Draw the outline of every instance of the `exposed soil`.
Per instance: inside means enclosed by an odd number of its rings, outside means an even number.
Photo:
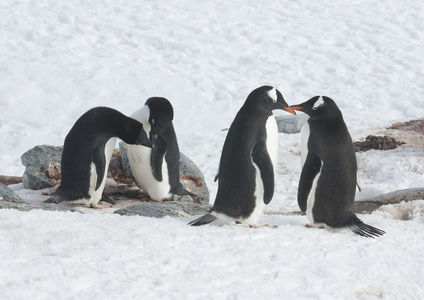
[[[393,124],[389,129],[401,130],[406,131],[414,131],[419,133],[424,134],[424,119],[420,119],[416,120],[412,120],[407,122],[401,122]]]
[[[6,186],[16,184],[18,184],[22,182],[22,177],[14,176],[10,176],[0,175],[0,183]]]
[[[394,149],[406,143],[404,142],[400,142],[396,140],[396,138],[388,136],[380,136],[370,135],[366,137],[364,142],[360,142],[360,141],[352,143],[354,144],[355,152],[363,151],[367,151],[372,149],[381,150],[387,150]]]

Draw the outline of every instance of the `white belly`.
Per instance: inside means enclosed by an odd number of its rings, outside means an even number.
[[[253,211],[249,217],[245,220],[241,222],[244,223],[251,225],[256,225],[258,224],[258,220],[262,213],[264,208],[265,204],[263,199],[264,193],[263,183],[260,175],[260,171],[256,164],[252,162],[256,170],[255,191],[255,207]]]
[[[265,205],[264,200],[264,189],[262,179],[260,174],[260,170],[256,164],[252,161],[256,171],[255,190],[255,206],[254,210],[250,216],[244,222],[250,225],[256,225],[260,216],[262,213]],[[266,125],[267,137],[266,144],[268,152],[270,156],[274,171],[274,180],[275,178],[275,171],[277,166],[278,154],[278,129],[277,124],[273,115],[268,118]]]
[[[314,206],[315,201],[315,197],[317,185],[321,172],[323,166],[323,162],[321,160],[321,167],[319,172],[314,179],[312,185],[310,192],[308,196],[307,203],[306,212],[305,212],[308,219],[311,223],[314,223],[314,219],[312,211]]]
[[[105,169],[103,179],[99,188],[95,191],[98,176],[96,168],[93,162],[91,164],[90,185],[88,194],[90,195],[90,199],[88,201],[88,205],[96,206],[101,199],[104,188],[106,183],[107,177],[108,167],[114,150],[116,145],[117,138],[114,137],[109,139],[105,146]]]
[[[303,126],[301,132],[301,163],[302,169],[308,154],[308,143],[310,132],[310,127],[308,122],[306,122]]]
[[[157,181],[153,176],[150,162],[151,152],[151,148],[146,147],[137,145],[133,145],[125,144],[129,161],[132,172],[136,180],[139,185],[153,200],[158,201],[170,198],[172,195],[170,192],[171,186],[170,188],[169,182],[168,171],[166,165],[165,158],[163,159],[162,168],[162,182]]]
[[[278,127],[274,116],[272,114],[268,119],[266,125],[267,134],[267,138],[266,143],[268,152],[270,156],[274,169],[274,174],[275,174],[277,166],[278,160]]]

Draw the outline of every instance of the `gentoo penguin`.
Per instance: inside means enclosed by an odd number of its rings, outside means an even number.
[[[305,213],[312,224],[328,226],[334,228],[348,228],[356,234],[367,237],[376,237],[384,234],[386,232],[363,223],[356,215],[353,208],[357,181],[357,163],[352,140],[345,123],[341,112],[333,100],[324,96],[316,96],[301,104],[292,106],[292,109],[304,112],[310,117],[302,130],[302,144],[301,157],[302,169],[298,192],[298,203],[301,210]]]
[[[272,113],[273,109],[284,109],[290,113],[295,114],[286,103],[281,93],[271,86],[262,86],[252,91],[239,111],[231,125],[225,140],[220,161],[218,174],[214,181],[218,180],[218,190],[214,204],[209,213],[189,223],[189,225],[196,226],[210,223],[222,216],[234,220],[239,224],[246,224],[253,228],[262,227],[256,224],[265,205],[271,202],[274,192],[274,175],[277,161],[278,149],[278,131],[276,122]]]
[[[185,190],[180,182],[179,173],[179,168],[180,154],[176,136],[172,121],[174,116],[172,104],[166,98],[158,97],[150,97],[142,108],[134,112],[131,117],[142,123],[145,132],[152,142],[152,148],[138,145],[133,145],[127,144],[126,147],[128,158],[133,175],[140,187],[149,195],[152,200],[161,201],[169,199],[176,195],[182,196],[187,195],[194,196],[193,194]]]
[[[44,202],[51,203],[58,203],[64,201],[71,201],[75,203],[88,205],[94,208],[102,208],[107,206],[97,205],[101,199],[107,176],[108,166],[118,137],[127,143],[144,145],[148,147],[152,145],[145,132],[141,123],[113,109],[105,107],[96,107],[88,111],[78,119],[68,134],[65,139],[61,162],[61,172],[62,176],[60,185],[57,190],[56,194]]]

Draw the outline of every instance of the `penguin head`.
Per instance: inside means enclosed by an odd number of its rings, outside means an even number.
[[[249,95],[246,100],[245,105],[252,107],[261,111],[265,111],[269,114],[272,114],[272,110],[277,109],[283,109],[287,111],[292,114],[296,114],[285,101],[282,94],[278,90],[271,86],[262,86],[252,91]]]
[[[152,97],[147,100],[145,104],[149,109],[148,118],[148,122],[151,126],[150,135],[152,137],[158,134],[167,124],[173,120],[174,113],[173,112],[173,108],[170,102],[166,98],[160,97]]]
[[[341,113],[335,102],[331,98],[324,96],[315,96],[307,101],[297,105],[291,105],[291,109],[304,112],[312,119],[330,119],[340,117]]]

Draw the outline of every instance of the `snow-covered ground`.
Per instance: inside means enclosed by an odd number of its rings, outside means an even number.
[[[24,170],[19,155],[38,144],[60,145],[78,117],[93,106],[109,106],[129,115],[152,96],[164,96],[172,102],[175,112],[174,123],[181,151],[197,163],[205,176],[213,202],[217,188],[214,178],[227,129],[249,92],[262,85],[273,85],[281,91],[289,104],[297,104],[315,95],[325,95],[334,99],[342,111],[353,139],[359,140],[370,134],[383,134],[391,123],[424,117],[424,10],[421,1],[329,1],[288,0],[284,1],[151,1],[95,0],[89,1],[5,0],[0,2],[0,174],[21,176]],[[280,135],[279,162],[275,195],[260,222],[279,225],[276,230],[212,225],[195,228],[187,226],[188,219],[127,217],[98,212],[87,214],[57,212],[0,210],[0,289],[3,299],[368,299],[421,299],[423,294],[424,201],[385,207],[371,215],[359,216],[367,223],[385,230],[387,235],[374,240],[362,238],[351,233],[304,228],[306,217],[280,214],[298,211],[296,195],[300,171],[300,135]],[[360,199],[400,189],[424,186],[424,149],[408,144],[393,151],[357,153],[362,191],[356,196]],[[34,194],[17,185],[11,187],[24,198]],[[401,220],[399,211],[409,213],[407,220]],[[393,133],[401,140],[405,132]]]

